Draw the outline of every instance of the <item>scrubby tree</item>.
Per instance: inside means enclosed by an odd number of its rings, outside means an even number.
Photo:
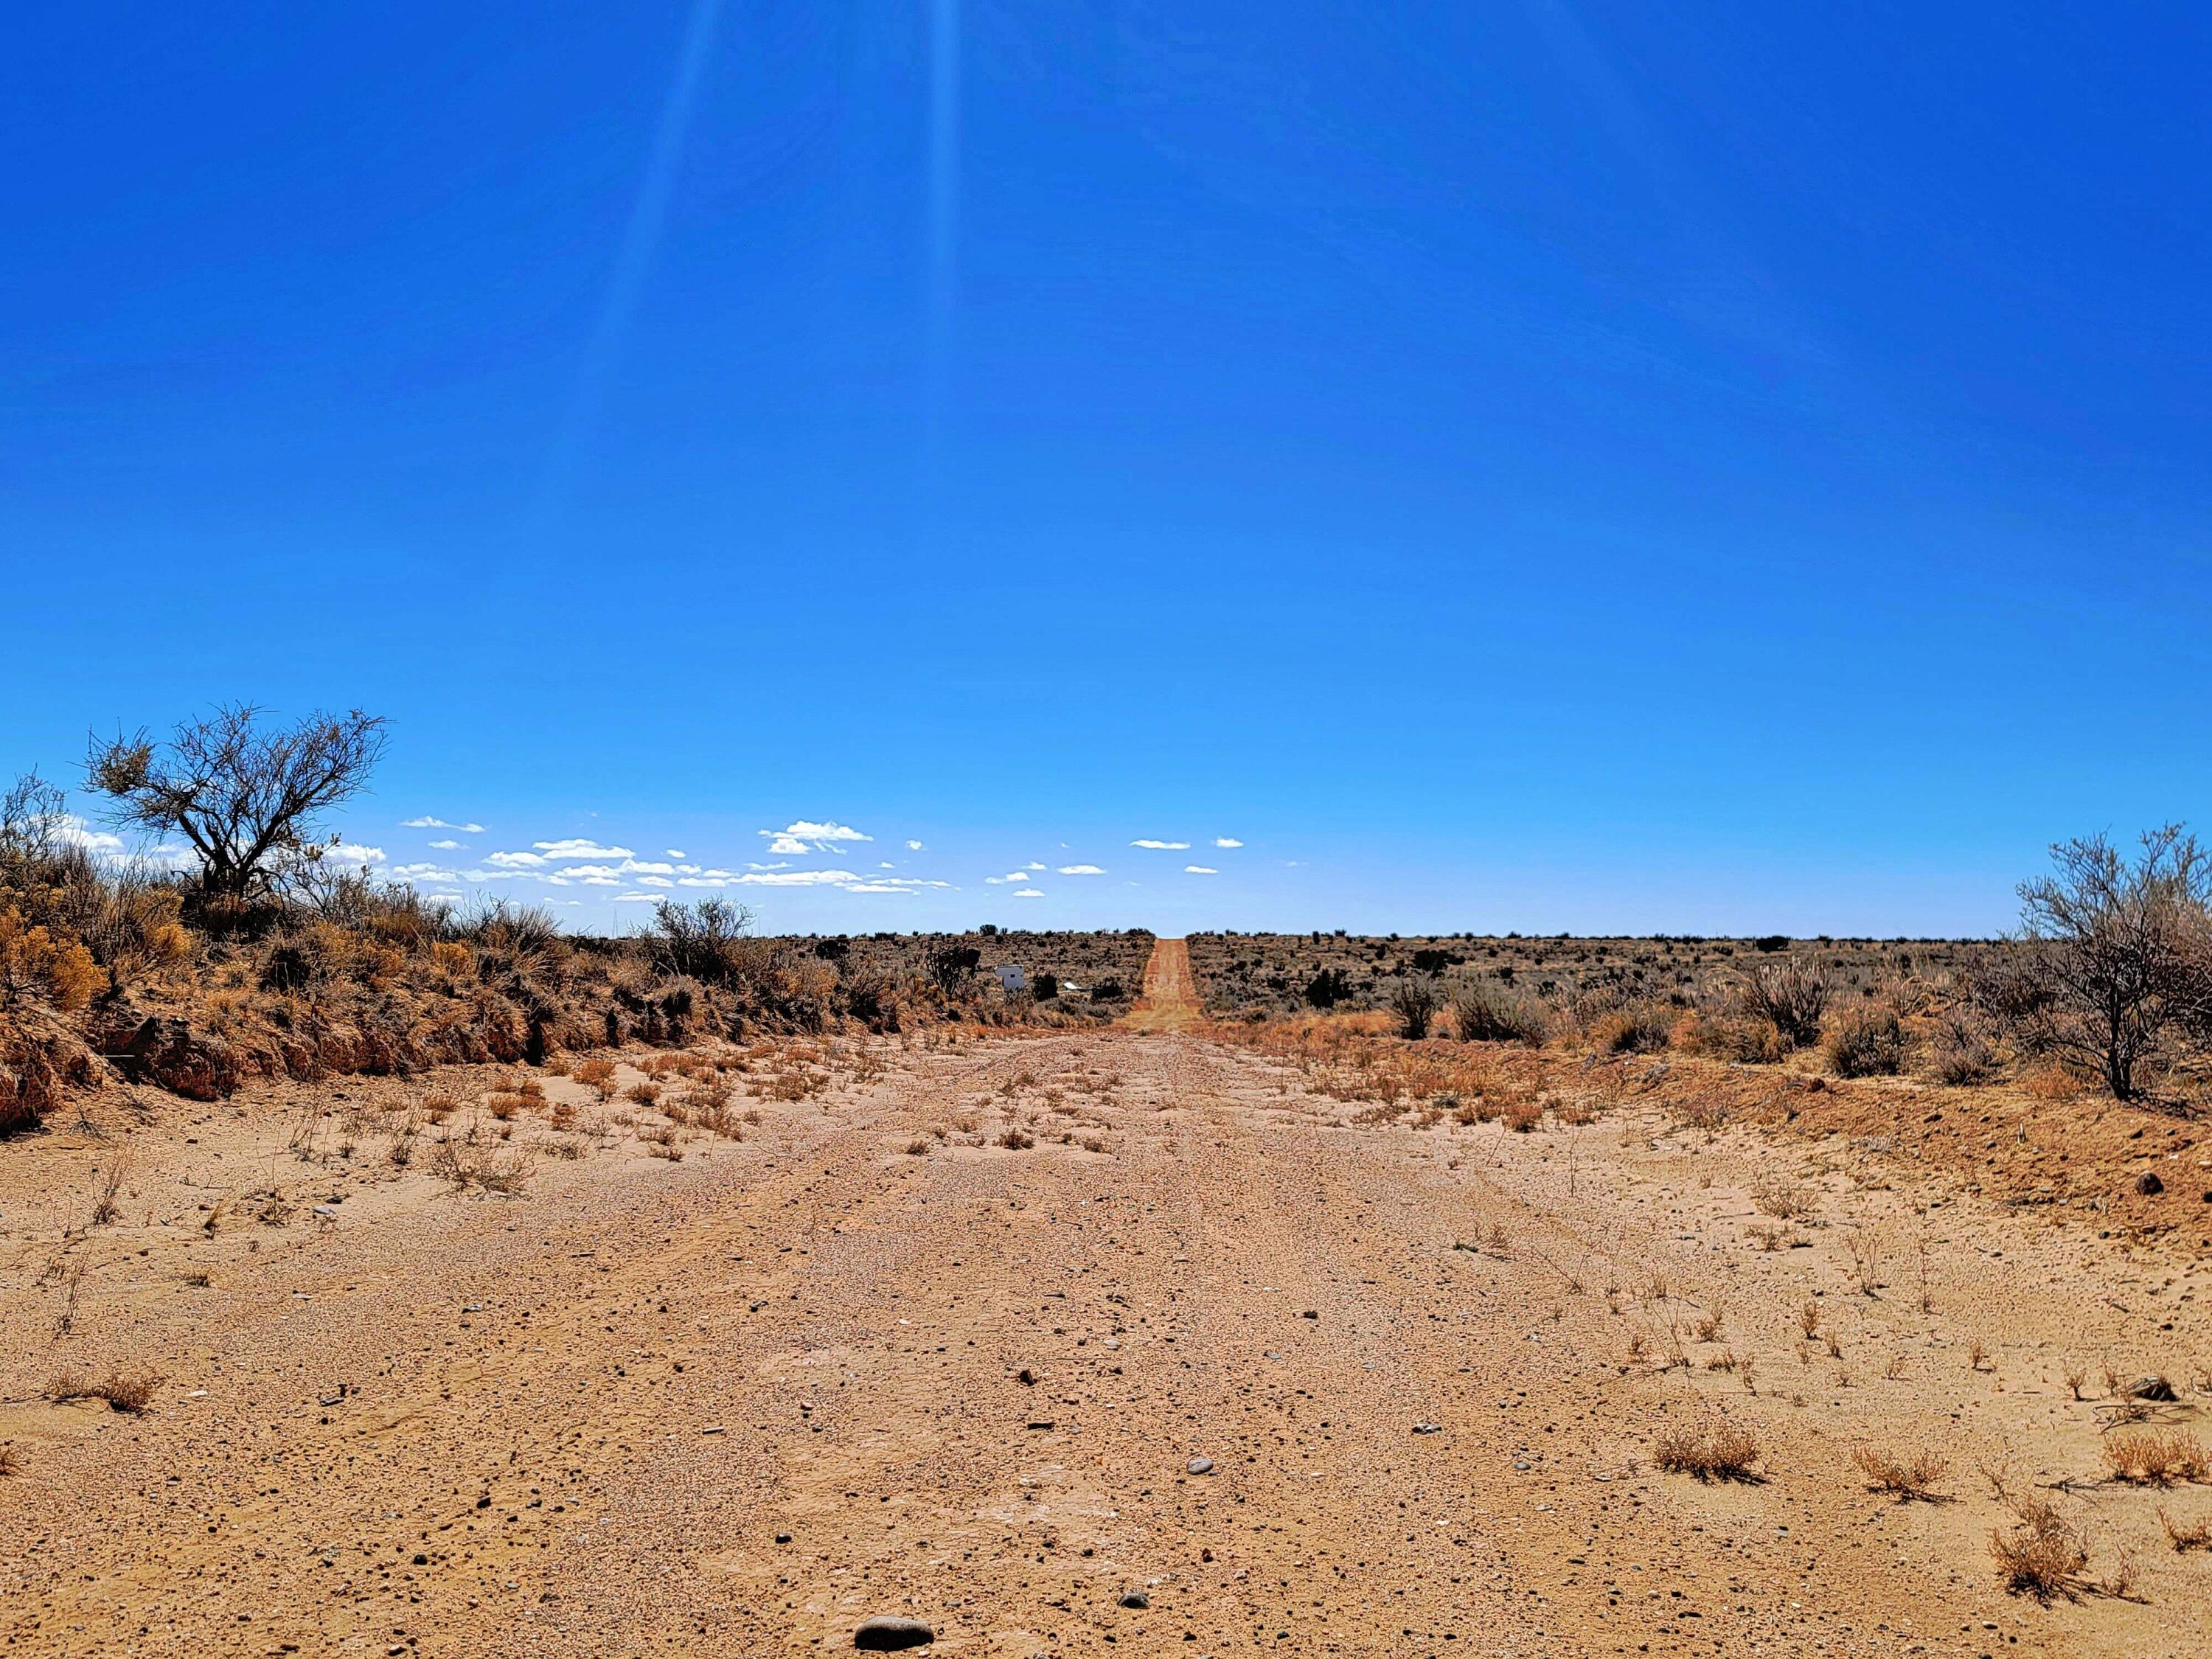
[[[2142,836],[2140,854],[2130,860],[2100,835],[2055,845],[2052,872],[2021,885],[2023,968],[2048,999],[2048,1016],[2039,1037],[2048,1046],[2097,1072],[2116,1099],[2135,1099],[2144,1092],[2155,1061],[2179,1030],[2212,1030],[2212,859],[2179,824],[2170,824]]]
[[[167,742],[150,740],[143,728],[131,737],[90,738],[86,769],[90,787],[110,799],[109,817],[119,826],[185,839],[199,863],[198,884],[206,896],[241,900],[265,893],[285,861],[318,855],[327,844],[316,841],[318,817],[363,791],[386,746],[385,720],[356,709],[341,716],[318,712],[286,728],[263,725],[264,709],[236,703],[179,725]]]
[[[1435,981],[1425,976],[1413,976],[1401,980],[1393,990],[1389,1000],[1403,1036],[1414,1041],[1426,1038],[1440,999]]]

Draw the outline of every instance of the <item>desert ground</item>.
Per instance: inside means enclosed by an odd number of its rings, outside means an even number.
[[[1957,1160],[1917,1158],[1882,1138],[1686,1119],[1631,1091],[1536,1127],[1380,1118],[1286,1060],[1212,1033],[1181,941],[1158,942],[1136,1012],[1111,1030],[914,1033],[755,1048],[744,1119],[710,1132],[629,1097],[657,1057],[630,1047],[610,1099],[573,1077],[489,1066],[403,1079],[255,1083],[220,1105],[161,1099],[137,1117],[63,1120],[0,1151],[1,1642],[21,1655],[738,1655],[847,1651],[872,1616],[922,1620],[944,1655],[2063,1654],[2150,1659],[2212,1649],[2212,1555],[2169,1540],[2212,1516],[2212,1485],[2123,1483],[2106,1464],[2114,1439],[2189,1427],[2212,1354],[2198,1238],[2007,1199]],[[2049,1602],[2008,1589],[1990,1547],[2039,1502],[2087,1540],[2088,1562]],[[1660,1468],[1666,1437],[1726,1427],[1756,1443],[1741,1480]],[[1927,1464],[1917,1500],[1874,1490],[1860,1452]],[[2194,1145],[2155,1143],[2176,1200],[2212,1184]],[[2178,1400],[2124,1399],[2143,1374],[2171,1379]],[[430,1090],[445,1098],[441,1126],[410,1139]],[[465,1133],[474,1168],[425,1149]]]

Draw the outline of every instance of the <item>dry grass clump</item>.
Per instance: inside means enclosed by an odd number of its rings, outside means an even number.
[[[1020,1126],[1009,1124],[998,1137],[998,1143],[1002,1148],[1017,1151],[1030,1149],[1035,1144],[1034,1137]]]
[[[617,1069],[613,1061],[602,1055],[592,1055],[574,1064],[571,1075],[574,1080],[593,1089],[603,1102],[612,1097]]]
[[[1479,983],[1460,989],[1449,1004],[1455,1033],[1462,1041],[1518,1043],[1532,1048],[1541,1047],[1549,1032],[1550,1020],[1547,1012],[1534,1000],[1511,994],[1494,985]]]
[[[1681,1425],[1663,1431],[1653,1443],[1653,1459],[1662,1471],[1689,1474],[1702,1481],[1721,1480],[1753,1481],[1758,1478],[1753,1471],[1760,1454],[1755,1437],[1739,1426],[1723,1422],[1705,1429]]]
[[[2191,1550],[2212,1548],[2212,1516],[2185,1524],[2175,1521],[2162,1506],[2158,1512],[2160,1524],[2175,1552],[2179,1553]]]
[[[156,1373],[112,1370],[96,1382],[83,1373],[67,1371],[57,1374],[46,1386],[46,1397],[57,1403],[83,1399],[100,1399],[116,1411],[136,1416],[148,1407],[162,1379]]]
[[[2126,1484],[2163,1486],[2178,1481],[2203,1482],[2212,1479],[2212,1463],[2202,1442],[2192,1433],[2179,1430],[2166,1432],[2131,1431],[2113,1437],[2104,1449],[2113,1478]]]
[[[2061,1595],[2073,1600],[2086,1587],[2081,1576],[2089,1559],[2086,1541],[2079,1531],[2068,1525],[2047,1501],[2026,1498],[2014,1504],[2017,1524],[2009,1530],[1991,1530],[1989,1540],[1990,1550],[2010,1592],[2032,1595],[2046,1603]]]
[[[1854,1462],[1869,1480],[1871,1490],[1895,1496],[1901,1501],[1938,1502],[1937,1485],[1949,1471],[1949,1460],[1932,1449],[1921,1449],[1903,1455],[1863,1446],[1854,1454]]]
[[[1896,1008],[1885,1001],[1845,1009],[1831,1023],[1822,1042],[1828,1066],[1839,1076],[1851,1078],[1897,1074],[1902,1070],[1905,1052],[1905,1035]]]

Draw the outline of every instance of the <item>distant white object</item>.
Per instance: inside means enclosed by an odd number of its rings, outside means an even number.
[[[1010,994],[1021,992],[1027,988],[1027,978],[1024,969],[1018,966],[1001,965],[995,969],[1004,991]]]

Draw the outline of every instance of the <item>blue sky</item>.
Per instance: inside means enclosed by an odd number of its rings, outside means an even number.
[[[869,3],[117,5],[87,0],[13,17],[0,105],[0,539],[15,622],[0,659],[0,765],[68,775],[88,726],[161,724],[223,697],[388,714],[392,757],[344,831],[438,889],[559,901],[573,926],[619,926],[655,890],[730,893],[776,931],[973,925],[1948,933],[1996,929],[2054,837],[2206,817],[2209,384],[2208,19],[2197,8],[1768,3]],[[576,865],[611,870],[616,888],[543,878]]]

